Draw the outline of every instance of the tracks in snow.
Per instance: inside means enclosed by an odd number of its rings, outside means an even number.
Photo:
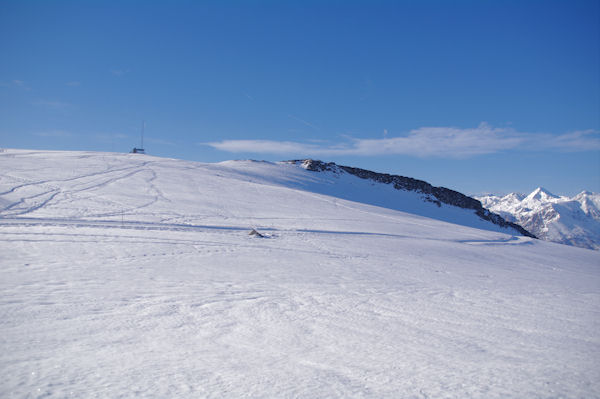
[[[146,179],[152,197],[150,201],[132,208],[127,206],[128,211],[140,209],[151,205],[159,200],[169,201],[153,182],[157,177],[155,170],[147,167],[151,162],[147,161],[132,166],[112,168],[62,179],[35,181],[13,176],[8,174],[2,174],[3,178],[22,183],[0,193],[1,203],[9,204],[0,210],[0,214],[13,216],[30,214],[46,206],[72,202],[74,197],[87,194],[91,197],[93,192],[108,185],[116,183],[141,173],[150,173],[150,177]],[[89,215],[92,216],[106,216],[119,214],[119,212],[106,212],[101,215]],[[16,201],[11,201],[9,197],[17,195],[22,192]],[[111,205],[123,208],[123,204],[111,204]]]
[[[80,227],[101,228],[114,229],[137,230],[174,231],[192,231],[197,232],[221,230],[222,231],[250,231],[250,226],[231,226],[209,225],[198,225],[167,223],[160,223],[129,221],[101,220],[71,219],[46,218],[9,217],[0,217],[0,226],[44,226],[67,227]],[[275,229],[264,228],[260,230],[274,231]]]
[[[94,240],[119,239],[131,242],[185,244],[194,246],[198,250],[197,245],[214,244],[223,245],[219,242],[210,243],[192,238],[176,237],[169,235],[163,235],[159,233],[209,233],[234,234],[244,238],[252,229],[252,225],[219,225],[154,222],[82,219],[43,218],[21,217],[0,217],[0,228],[8,227],[35,228],[33,227],[58,228],[95,229],[97,232],[90,232],[56,233],[61,236],[67,236],[66,241],[80,241],[85,238]],[[319,230],[295,228],[290,229],[270,227],[257,227],[261,232],[268,233],[267,237],[276,239],[285,236],[302,236],[304,241],[311,244],[317,253],[328,256],[335,256],[331,249],[325,250],[320,241],[325,238],[328,240],[334,237],[355,236],[362,236],[366,238],[376,236],[396,242],[414,239],[409,235],[395,234],[361,231]],[[532,245],[532,238],[516,236],[505,236],[487,240],[470,240],[435,238],[423,238],[427,241],[452,242],[470,246],[477,246]],[[50,231],[46,231],[41,236],[30,239],[22,239],[22,241],[48,241],[56,239]],[[36,233],[24,231],[18,232],[0,230],[0,235],[23,236]],[[300,251],[296,248],[287,248],[285,244],[270,244],[266,246],[272,250],[277,248],[286,251],[292,250]],[[259,244],[262,240],[251,238],[254,242],[253,247],[260,247],[265,245]],[[137,236],[132,235],[131,231],[154,233]]]

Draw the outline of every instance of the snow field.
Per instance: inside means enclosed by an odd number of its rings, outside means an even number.
[[[110,397],[114,398],[205,397],[320,397],[497,398],[600,397],[599,253],[455,224],[300,190],[298,184],[313,184],[315,177],[305,170],[273,176],[273,165],[256,163],[209,165],[145,157],[72,153],[36,153],[9,151],[0,155],[0,196],[5,208],[0,214],[0,360],[0,397]],[[268,234],[269,238],[248,237],[251,226]]]

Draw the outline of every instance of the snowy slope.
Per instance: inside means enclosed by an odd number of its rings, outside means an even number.
[[[363,169],[306,159],[287,162],[326,175],[321,177],[322,184],[309,188],[318,192],[330,194],[334,196],[408,212],[453,223],[536,238],[536,237],[518,225],[507,221],[500,216],[484,208],[480,201],[453,190],[442,187],[435,187],[424,181],[402,176],[379,173]]]
[[[600,249],[600,194],[584,191],[573,197],[557,196],[542,188],[538,188],[527,196],[513,192],[503,197],[490,195],[478,198],[485,207],[499,214],[508,220],[516,222],[539,238],[549,241],[591,249]]]
[[[0,154],[0,261],[0,397],[96,397],[100,398],[227,397],[436,397],[535,397],[599,397],[600,328],[600,253],[491,230],[484,230],[320,193],[324,186],[335,192],[341,183],[292,165],[251,162],[204,164],[139,155],[9,150]],[[268,238],[248,236],[251,226],[266,234]],[[477,225],[478,217],[466,222]]]

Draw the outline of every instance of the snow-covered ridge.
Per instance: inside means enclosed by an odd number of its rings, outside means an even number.
[[[484,208],[479,200],[472,198],[461,193],[444,187],[436,187],[424,181],[402,176],[375,172],[363,169],[335,164],[331,162],[327,163],[321,161],[309,159],[303,160],[294,160],[288,162],[300,165],[307,170],[321,172],[331,172],[335,174],[347,173],[354,176],[364,179],[393,186],[397,190],[412,191],[422,195],[423,200],[436,204],[438,207],[445,204],[464,209],[474,210],[476,215],[482,219],[504,228],[508,228],[516,230],[519,234],[530,237],[535,238],[535,236],[518,224],[505,220],[503,217]]]
[[[478,197],[484,206],[501,215],[506,219],[520,224],[539,238],[549,241],[591,249],[600,250],[600,194],[584,191],[573,197],[555,195],[540,186],[528,195],[517,193],[512,193],[505,196],[497,196],[491,195]]]
[[[10,161],[0,179],[0,217],[58,218],[103,220],[107,219],[142,222],[165,222],[198,224],[210,221],[246,220],[247,226],[275,228],[278,224],[277,218],[258,217],[264,207],[272,214],[287,214],[280,207],[300,201],[309,193],[325,196],[323,200],[329,201],[333,198],[386,208],[464,226],[532,237],[527,231],[482,208],[478,201],[451,190],[431,186],[425,182],[414,179],[376,173],[360,169],[308,160],[300,162],[230,161],[213,164],[159,158],[145,155],[71,152],[40,152],[9,150],[2,158]],[[273,202],[270,195],[289,199]],[[252,190],[239,190],[240,184],[244,187],[250,185]],[[226,208],[218,199],[227,197]],[[315,174],[314,170],[331,172]]]

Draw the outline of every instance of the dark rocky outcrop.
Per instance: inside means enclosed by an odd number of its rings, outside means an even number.
[[[518,224],[507,221],[499,215],[492,212],[484,208],[480,201],[453,190],[442,187],[436,187],[424,181],[402,176],[375,172],[358,168],[350,167],[336,164],[331,162],[327,163],[317,160],[307,159],[305,160],[294,160],[289,162],[302,165],[306,170],[318,172],[329,171],[338,174],[345,172],[363,179],[366,179],[386,184],[392,184],[394,188],[398,190],[413,191],[423,194],[424,200],[432,202],[439,206],[446,204],[466,209],[472,209],[482,219],[503,227],[508,227],[514,229],[524,236],[537,238]]]

